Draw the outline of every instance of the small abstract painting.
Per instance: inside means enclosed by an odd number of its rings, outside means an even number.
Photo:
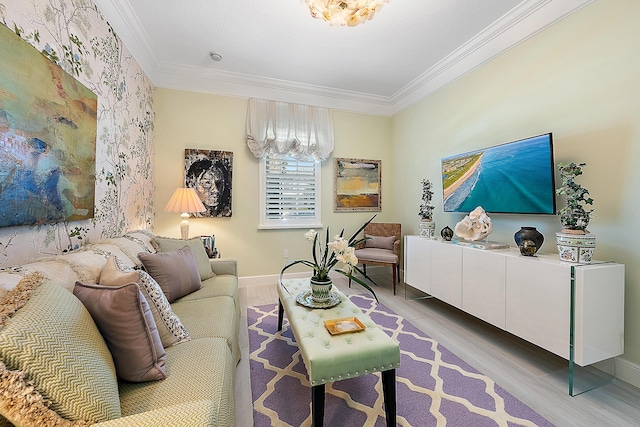
[[[196,217],[232,217],[232,174],[233,152],[195,149],[185,149],[185,187],[194,188],[207,209],[205,212],[192,214]]]
[[[377,160],[370,160],[335,158],[335,186],[334,211],[381,211],[381,161]]]
[[[4,25],[0,25],[0,227],[53,223],[94,218],[97,104],[97,96],[57,65],[48,59]]]

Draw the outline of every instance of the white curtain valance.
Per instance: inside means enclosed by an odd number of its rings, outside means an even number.
[[[327,108],[258,99],[249,99],[246,123],[246,142],[251,152],[258,158],[264,157],[268,154],[280,157],[286,157],[290,156],[298,160],[326,160],[334,149],[334,139],[332,123],[330,113]]]

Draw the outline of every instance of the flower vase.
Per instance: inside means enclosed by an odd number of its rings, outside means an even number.
[[[435,229],[436,225],[434,221],[430,220],[423,220],[419,223],[419,227],[420,237],[431,239],[435,239]]]
[[[563,232],[556,232],[556,242],[560,259],[562,261],[576,263],[589,264],[592,260],[596,245],[596,236],[590,233],[582,234],[577,234],[574,232],[569,232],[572,230],[563,230]]]
[[[330,298],[330,292],[333,286],[331,278],[327,278],[323,280],[319,280],[312,278],[310,280],[311,292],[313,301],[320,303],[328,301]]]

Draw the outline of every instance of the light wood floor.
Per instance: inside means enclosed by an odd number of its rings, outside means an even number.
[[[375,290],[381,303],[403,316],[415,326],[440,343],[557,426],[640,426],[640,389],[618,380],[586,393],[574,397],[568,396],[567,379],[567,361],[556,356],[435,299],[405,300],[404,284],[397,284],[397,295],[393,296],[390,268],[369,268],[369,273],[379,286]],[[253,425],[249,365],[246,307],[277,302],[276,283],[272,285],[240,287],[240,297],[242,313],[240,341],[242,352],[242,359],[237,368],[236,385],[236,410],[238,427],[249,427]],[[346,279],[340,278],[333,283],[345,294],[363,293],[363,289],[356,284],[348,289]],[[419,296],[414,289],[408,297]]]

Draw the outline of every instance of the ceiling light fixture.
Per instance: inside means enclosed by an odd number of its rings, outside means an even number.
[[[312,16],[317,19],[321,19],[330,23],[330,25],[340,25],[355,26],[368,20],[372,19],[376,11],[382,8],[383,4],[388,3],[390,0],[304,0],[309,8]]]
[[[210,56],[213,61],[217,62],[221,61],[222,57],[219,53],[214,52],[210,52]]]

